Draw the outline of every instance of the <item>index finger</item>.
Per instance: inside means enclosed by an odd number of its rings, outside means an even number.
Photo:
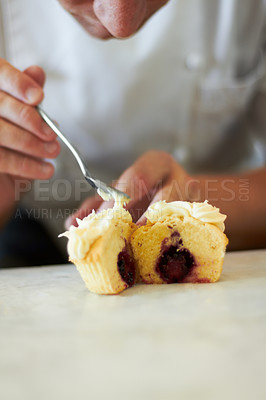
[[[1,90],[22,101],[31,105],[35,105],[39,104],[42,100],[44,95],[42,88],[30,77],[26,74],[20,71],[14,67],[5,60],[0,57],[0,90]]]

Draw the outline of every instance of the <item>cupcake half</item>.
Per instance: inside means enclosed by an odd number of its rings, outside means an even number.
[[[193,203],[177,201],[170,203],[161,201],[151,205],[145,215],[147,219],[147,224],[137,229],[132,236],[131,241],[134,256],[139,272],[140,280],[145,283],[152,284],[192,282],[192,283],[209,282],[214,282],[218,280],[221,274],[225,251],[228,240],[224,232],[224,221],[226,216],[220,213],[218,209],[207,203]]]
[[[68,246],[69,260],[75,264],[89,290],[92,292],[100,294],[116,294],[133,285],[136,279],[136,269],[130,244],[130,238],[135,229],[131,216],[122,206],[118,206],[111,209],[105,210],[97,214],[93,211],[90,215],[82,220],[77,219],[78,227],[71,226],[69,230],[61,235],[68,238]]]

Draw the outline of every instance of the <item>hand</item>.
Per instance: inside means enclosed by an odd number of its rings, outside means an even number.
[[[265,182],[266,178],[266,167],[237,175],[198,175],[190,176],[184,170],[169,154],[157,151],[149,151],[142,156],[129,168],[119,178],[115,186],[119,189],[124,191],[132,197],[126,208],[131,212],[134,221],[140,226],[146,222],[143,214],[150,204],[160,200],[165,200],[169,202],[179,200],[192,202],[197,201],[201,202],[208,198],[211,204],[219,208],[223,214],[227,214],[226,225],[226,233],[229,238],[229,249],[236,250],[258,248],[265,248],[266,238],[266,221],[263,217],[266,213],[266,204],[265,200],[266,192]],[[66,229],[72,224],[76,225],[75,217],[82,219],[94,209],[98,212],[113,205],[109,202],[104,202],[97,196],[88,199],[82,204],[79,210],[66,221]]]
[[[115,187],[127,193],[132,198],[126,207],[130,212],[134,219],[139,225],[145,223],[145,218],[143,215],[149,205],[160,200],[173,201],[177,200],[190,201],[199,200],[199,195],[197,181],[192,179],[176,161],[167,153],[160,151],[149,151],[143,155],[130,167],[123,173],[116,183]],[[72,224],[76,225],[76,218],[82,219],[90,213],[93,209],[100,211],[112,206],[113,202],[104,202],[99,196],[95,196],[86,200],[81,206],[79,210],[66,221],[67,228]]]
[[[0,228],[12,212],[15,205],[15,193],[16,187],[15,182],[16,178],[33,179],[48,179],[53,175],[54,169],[51,164],[42,160],[44,158],[54,158],[59,154],[60,148],[59,143],[55,140],[56,136],[45,123],[41,118],[33,106],[39,104],[43,98],[43,92],[42,88],[44,84],[45,78],[44,72],[40,67],[34,66],[30,67],[23,72],[16,69],[3,59],[0,59],[0,189],[1,193],[0,200]]]
[[[130,36],[136,32],[156,11],[166,4],[168,0],[85,0],[81,1],[71,0],[59,0],[63,7],[78,20],[78,21],[91,35],[102,39],[106,39],[111,37],[120,38],[125,38]]]

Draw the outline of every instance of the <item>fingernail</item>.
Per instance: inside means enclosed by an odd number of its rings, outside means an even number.
[[[44,163],[43,163],[41,167],[43,173],[48,174],[50,174],[52,170],[52,166],[50,164]]]
[[[58,146],[59,145],[55,142],[49,142],[45,144],[44,147],[46,152],[50,154],[52,154],[57,150]]]
[[[69,216],[65,221],[64,225],[65,227],[65,229],[69,229],[72,224],[73,220],[73,216]]]
[[[36,87],[32,87],[28,88],[25,94],[28,101],[33,102],[35,102],[39,100],[41,96],[41,89]]]

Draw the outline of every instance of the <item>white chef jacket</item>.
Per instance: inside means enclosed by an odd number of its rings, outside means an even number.
[[[129,39],[103,41],[90,37],[76,21],[54,0],[0,0],[1,9],[0,28],[0,55],[18,68],[23,69],[36,63],[45,69],[47,77],[43,107],[59,123],[62,130],[83,155],[92,173],[103,180],[112,181],[141,154],[150,149],[160,149],[170,152],[190,173],[205,172],[213,173],[243,170],[265,165],[265,108],[257,104],[265,102],[265,60],[264,51],[266,4],[265,0],[171,0],[149,20],[139,32]],[[77,205],[81,201],[78,186],[73,189],[76,181],[81,182],[82,178],[75,161],[68,151],[62,145],[62,152],[56,161],[56,172],[54,178],[47,183],[47,190],[42,188],[43,199],[56,208],[67,207],[71,201]],[[35,193],[32,197],[35,207],[42,207],[43,203]],[[63,195],[71,186],[71,197]],[[58,219],[55,224],[62,229]],[[71,182],[66,186],[64,178]]]

